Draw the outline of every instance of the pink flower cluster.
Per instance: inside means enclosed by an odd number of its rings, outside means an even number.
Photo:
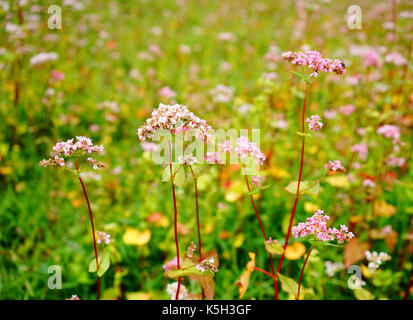
[[[105,243],[107,246],[110,242],[110,235],[102,231],[98,231],[97,234],[97,241],[96,241],[98,244],[103,243]]]
[[[353,145],[351,148],[351,152],[355,152],[358,153],[359,158],[363,161],[365,161],[367,160],[368,152],[368,148],[367,143],[363,142],[361,142],[361,143]]]
[[[103,145],[93,145],[92,140],[83,136],[76,136],[76,142],[74,142],[74,139],[70,139],[65,142],[59,142],[52,148],[56,155],[52,158],[42,160],[39,164],[41,167],[56,166],[64,167],[66,165],[64,157],[77,156],[81,156],[85,154],[100,153],[104,150]],[[100,162],[90,157],[87,160],[90,165],[95,169],[100,168],[105,166]]]
[[[309,123],[309,129],[313,131],[317,131],[321,129],[323,127],[323,123],[321,121],[321,117],[317,115],[312,115],[311,117],[306,119],[306,122]]]
[[[218,144],[218,152],[210,152],[206,153],[205,160],[209,163],[220,163],[220,152],[230,153],[234,151],[236,152],[238,157],[242,159],[246,159],[249,157],[255,159],[255,163],[262,165],[266,158],[259,148],[256,144],[257,143],[251,142],[246,136],[242,136],[237,139],[237,142],[235,148],[232,147],[231,141],[227,140],[220,144]]]
[[[333,160],[335,161],[327,161],[329,162],[325,165],[325,169],[329,171],[333,171],[344,172],[346,171],[344,167],[342,166],[341,161],[337,160]]]
[[[262,177],[260,175],[256,175],[251,177],[252,185],[257,186],[255,187],[261,188],[262,186]]]
[[[211,128],[206,121],[196,116],[185,106],[177,104],[173,105],[167,105],[160,103],[158,108],[153,111],[150,118],[147,119],[138,130],[139,141],[143,142],[147,139],[152,138],[155,131],[159,129],[163,129],[172,133],[188,131],[191,129],[195,130],[195,134],[197,138],[202,138],[206,141],[209,136],[208,132],[212,129]]]
[[[383,125],[376,130],[377,134],[384,136],[384,137],[393,139],[393,143],[398,143],[400,140],[400,129],[398,126],[392,125]]]
[[[345,74],[346,70],[343,62],[337,59],[327,59],[323,58],[319,52],[315,51],[308,51],[304,52],[298,51],[300,52],[284,52],[282,55],[283,59],[290,62],[295,65],[308,66],[312,71],[311,77],[317,77],[320,72],[329,73],[335,72],[337,74]]]
[[[326,224],[329,219],[329,215],[324,215],[324,210],[317,210],[312,217],[308,218],[305,223],[300,223],[296,226],[292,228],[292,233],[295,238],[301,237],[305,237],[309,236],[314,238],[325,242],[337,240],[339,244],[342,243],[353,238],[354,234],[351,232],[349,232],[347,226],[341,225],[339,230],[335,228],[327,228]]]
[[[401,167],[405,164],[406,160],[404,158],[398,157],[393,156],[395,155],[390,155],[388,159],[386,159],[386,164],[391,167]]]

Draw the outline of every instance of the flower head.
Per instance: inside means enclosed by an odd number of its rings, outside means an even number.
[[[158,108],[153,111],[150,118],[145,121],[138,130],[138,134],[140,142],[145,142],[147,139],[152,138],[155,131],[159,129],[163,129],[173,133],[188,131],[191,129],[195,130],[196,137],[207,140],[209,136],[208,134],[211,128],[206,121],[196,116],[185,106],[177,104],[173,105],[167,105],[160,103]]]
[[[383,125],[376,130],[377,134],[384,136],[384,137],[393,139],[393,143],[396,143],[400,141],[400,129],[398,126],[392,125]]]
[[[170,295],[171,299],[175,299],[178,286],[178,282],[173,282],[175,283],[168,284],[167,289],[166,289],[168,294]],[[182,284],[181,283],[178,299],[181,300],[185,300],[188,298],[189,294],[189,292],[187,288]]]
[[[262,186],[262,177],[259,175],[255,175],[251,177],[251,180],[253,185],[258,187],[259,188],[263,187]]]
[[[105,243],[107,246],[110,242],[110,235],[102,231],[98,231],[97,234],[97,241],[96,241],[98,244],[103,243]]]
[[[65,159],[72,156],[77,157],[82,156],[86,154],[99,153],[103,152],[104,148],[102,145],[93,145],[92,140],[88,138],[81,136],[76,136],[76,142],[74,142],[74,139],[70,139],[65,142],[58,142],[52,149],[56,156],[40,161],[39,165],[42,167],[54,166],[57,167],[62,167],[66,166]],[[91,157],[88,157],[87,162],[95,169],[104,167],[103,163],[99,162]]]
[[[333,160],[335,161],[327,161],[329,162],[325,165],[325,169],[329,171],[345,172],[346,171],[344,167],[342,166],[341,161],[337,160]]]
[[[345,66],[343,62],[337,59],[327,59],[323,58],[319,52],[315,51],[306,51],[304,52],[300,51],[298,52],[284,52],[282,55],[283,59],[290,62],[295,65],[308,66],[312,71],[311,77],[317,77],[320,72],[329,73],[344,74],[346,71]]]
[[[340,244],[354,237],[353,233],[348,231],[348,229],[345,225],[341,225],[340,229],[332,228],[327,228],[326,224],[329,219],[329,215],[324,215],[324,210],[317,210],[312,217],[308,218],[305,223],[300,223],[296,226],[292,228],[292,233],[295,238],[301,237],[305,237],[310,236],[316,240],[320,240],[324,242],[337,240]]]
[[[321,117],[317,115],[312,115],[311,117],[306,119],[306,122],[309,123],[309,129],[313,131],[317,131],[321,129],[323,127],[323,123],[321,121]]]

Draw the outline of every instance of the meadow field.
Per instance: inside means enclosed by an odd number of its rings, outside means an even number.
[[[409,0],[236,0],[0,0],[0,299],[34,299],[38,300],[95,299],[160,300],[167,299],[217,299],[400,300],[413,298],[413,174],[412,170],[413,80],[411,69],[413,34],[413,2]],[[199,147],[215,146],[212,152],[206,150],[200,157],[188,154],[178,156],[178,138],[193,133]],[[174,160],[158,163],[155,154],[169,155],[166,139],[153,139],[160,129],[172,135]],[[224,132],[224,140],[219,140],[217,131]],[[239,161],[228,161],[234,155]]]

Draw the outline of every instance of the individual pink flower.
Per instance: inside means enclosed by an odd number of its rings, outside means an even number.
[[[327,161],[329,162],[325,165],[325,169],[329,171],[345,172],[346,171],[344,167],[342,166],[341,161],[337,160],[333,160],[335,161]]]
[[[76,295],[72,295],[71,298],[67,298],[66,300],[80,300],[80,298]]]
[[[261,188],[262,186],[262,177],[258,175],[254,175],[256,176],[251,176],[252,185],[257,186],[255,187]]]
[[[323,123],[321,121],[321,117],[317,115],[312,115],[311,117],[306,119],[306,122],[309,123],[309,129],[313,131],[317,131],[321,129],[323,127]]]
[[[400,54],[401,53],[395,52],[389,52],[385,57],[385,63],[392,64],[399,66],[406,65],[408,62],[409,61]]]
[[[174,258],[168,262],[163,265],[163,269],[166,271],[167,270],[175,270],[177,267],[177,257]]]
[[[376,50],[372,49],[368,49],[364,54],[364,65],[367,67],[372,66],[380,68],[382,66],[382,62],[381,58],[379,54]]]
[[[400,129],[398,126],[392,125],[383,125],[376,130],[377,134],[384,136],[384,137],[393,139],[393,143],[396,143],[400,141]]]
[[[353,145],[350,150],[352,151],[350,152],[354,152],[358,153],[360,160],[365,161],[367,160],[368,152],[368,148],[367,143],[363,142],[361,142],[361,143]]]
[[[405,164],[406,160],[404,158],[398,157],[393,156],[395,155],[389,155],[391,156],[387,159],[386,160],[386,165],[390,166],[391,167],[401,167]]]
[[[362,183],[364,187],[370,188],[374,188],[376,185],[373,180],[369,179],[364,179]]]
[[[354,105],[350,104],[342,106],[339,109],[340,112],[345,115],[348,116],[354,112],[356,111],[356,107]]]
[[[167,99],[171,99],[176,97],[176,92],[172,90],[172,89],[167,86],[164,87],[163,87],[158,91],[158,95],[162,97]]]
[[[57,81],[59,81],[63,80],[65,76],[64,73],[61,72],[57,70],[53,70],[50,72],[50,76]]]

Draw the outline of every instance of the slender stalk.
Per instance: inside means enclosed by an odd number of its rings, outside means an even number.
[[[284,251],[281,256],[277,270],[277,275],[280,271],[285,257],[285,254],[291,232],[292,225],[298,201],[301,180],[302,176],[302,172],[304,160],[305,136],[303,134],[302,139],[301,156],[299,172],[299,176],[297,186],[296,194],[290,218],[289,225],[285,240],[284,247]],[[305,133],[305,110],[307,101],[309,86],[307,82],[306,86],[302,114],[302,133]],[[276,280],[276,299],[278,300],[279,287],[278,286],[278,280]]]
[[[200,229],[199,210],[198,197],[197,178],[194,173],[192,167],[193,166],[189,166],[190,170],[194,180],[195,197],[196,205],[196,211],[197,227],[198,239],[198,243],[199,261],[203,260],[202,259],[202,245]]]
[[[271,278],[275,278],[273,277],[275,276],[270,273],[262,269],[257,267],[253,267],[253,269],[261,272],[271,277]]]
[[[407,300],[409,295],[410,289],[412,287],[413,283],[413,266],[411,271],[410,278],[410,279],[407,287],[404,294],[404,298],[402,299]],[[413,248],[412,246],[411,255],[412,263],[413,265]]]
[[[253,195],[250,195],[251,202],[257,219],[259,223],[261,231],[265,240],[266,241],[267,241],[267,237],[265,233],[264,228],[255,205],[254,198],[253,200]],[[277,280],[274,278],[275,276],[273,260],[273,257],[271,253],[269,253],[270,261],[271,266],[272,276],[274,280],[274,300],[276,297],[276,284]],[[249,192],[251,192],[251,190],[249,184],[248,177],[249,176],[245,175],[245,179],[247,187]]]
[[[96,241],[94,224],[92,211],[91,208],[86,189],[84,184],[79,173],[79,169],[77,161],[75,161],[78,177],[82,187],[83,191],[88,207],[89,215],[91,224],[93,239],[94,250],[96,262],[97,270],[98,273],[99,267],[98,257]],[[100,300],[100,278],[98,274],[97,277],[97,300]]]
[[[169,141],[170,161],[170,169],[171,183],[173,199],[174,211],[174,234],[176,247],[177,257],[177,268],[179,271],[180,267],[180,258],[179,249],[177,225],[177,209],[176,200],[175,189],[173,181],[174,177],[173,175],[172,162],[172,151],[171,144]],[[180,276],[177,280],[178,284],[176,293],[175,300],[179,300],[179,294],[181,282]]]
[[[298,284],[298,289],[296,299],[297,300],[299,299],[301,284],[304,271],[306,265],[312,250],[313,250],[314,246],[315,245],[312,245],[307,255],[302,268],[301,271]]]

